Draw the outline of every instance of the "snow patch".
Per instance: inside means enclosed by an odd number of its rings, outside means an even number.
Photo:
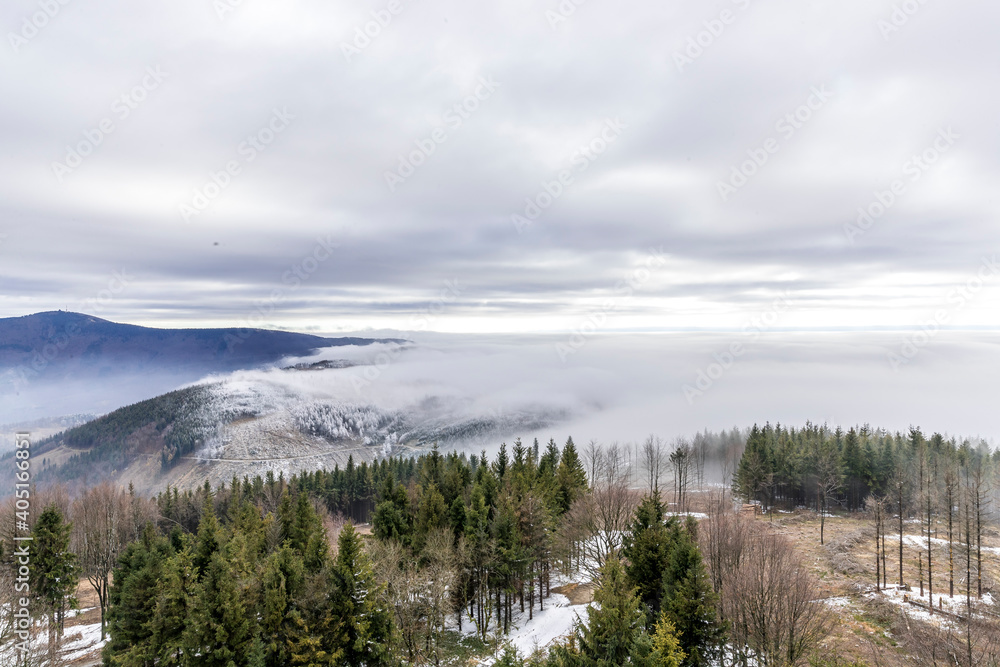
[[[578,620],[586,617],[585,609],[590,605],[570,605],[569,599],[564,595],[553,593],[546,603],[545,609],[541,611],[535,610],[532,620],[528,621],[522,618],[524,624],[509,634],[508,641],[524,656],[528,656],[537,648],[544,648],[571,634]]]

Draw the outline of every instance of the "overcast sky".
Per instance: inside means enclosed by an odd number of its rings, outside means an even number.
[[[736,329],[782,305],[780,327],[914,327],[937,317],[941,326],[995,328],[1000,322],[1000,266],[983,262],[1000,250],[998,235],[1000,4],[983,0],[870,0],[606,1],[470,2],[423,0],[294,1],[180,0],[167,3],[10,0],[0,10],[4,39],[0,49],[0,317],[61,308],[128,322],[160,326],[256,325],[331,332],[375,328],[487,331],[573,330],[588,322],[604,330]]]

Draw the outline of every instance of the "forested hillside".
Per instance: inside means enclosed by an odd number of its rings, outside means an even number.
[[[823,514],[834,506],[853,512],[863,510],[893,513],[901,522],[904,518],[919,519],[929,532],[943,522],[947,524],[948,540],[954,540],[959,521],[967,518],[978,532],[987,516],[1000,507],[1000,486],[1000,450],[991,450],[984,441],[958,440],[936,433],[928,438],[917,428],[911,427],[906,434],[894,433],[865,426],[844,431],[811,425],[798,429],[767,425],[751,429],[734,481],[734,489],[745,498],[761,503],[765,509],[775,505],[787,508],[803,505],[815,506]]]
[[[48,491],[42,516],[33,518],[34,546],[46,573],[64,582],[83,576],[97,594],[106,641],[103,664],[244,667],[299,665],[472,665],[555,667],[756,665],[834,667],[860,664],[855,651],[841,655],[823,648],[838,625],[836,604],[827,604],[823,571],[812,568],[774,507],[819,503],[819,523],[833,509],[859,527],[846,536],[865,554],[873,537],[878,568],[854,571],[864,615],[879,609],[869,591],[887,589],[886,564],[898,565],[902,593],[904,535],[900,527],[898,561],[888,548],[884,526],[916,523],[923,536],[954,528],[953,564],[906,541],[906,575],[920,571],[920,589],[936,580],[968,598],[965,612],[949,605],[939,634],[907,629],[898,646],[936,640],[946,664],[977,666],[1000,657],[989,606],[995,548],[981,543],[992,525],[992,489],[997,459],[986,448],[911,431],[906,435],[857,428],[844,433],[811,426],[800,429],[767,426],[750,429],[746,450],[734,465],[737,491],[769,512],[741,512],[725,488],[699,480],[710,463],[727,470],[734,434],[707,434],[668,445],[652,437],[636,446],[514,441],[493,456],[432,450],[418,457],[389,457],[286,477],[270,473],[188,490],[169,488],[150,500],[103,483],[74,499]],[[854,490],[848,463],[856,447],[877,462],[888,447],[895,461],[887,487],[870,478]],[[59,646],[60,629],[76,593],[63,586],[34,601],[36,614],[50,618],[51,646]],[[526,644],[520,627],[544,627],[546,623],[562,623],[544,642]],[[825,452],[838,475],[815,492],[822,457],[810,452]],[[6,539],[0,557],[8,586],[12,580],[12,543]],[[777,477],[777,460],[798,461],[798,476]],[[853,569],[853,554],[833,563],[843,571]],[[949,467],[954,464],[955,496],[948,497]],[[895,514],[887,491],[905,499]],[[945,485],[936,488],[933,468],[938,467]],[[904,474],[917,488],[903,492]],[[13,625],[0,618],[0,634]]]

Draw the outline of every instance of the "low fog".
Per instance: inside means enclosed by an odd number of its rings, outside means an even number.
[[[801,425],[808,421],[845,426],[868,423],[896,431],[916,424],[928,432],[981,437],[994,444],[1000,430],[990,369],[1000,363],[1000,347],[994,335],[941,331],[907,358],[899,352],[913,332],[778,332],[761,334],[706,332],[639,334],[595,334],[572,339],[565,335],[459,335],[432,333],[404,334],[413,344],[327,348],[307,358],[289,358],[273,368],[206,376],[199,383],[226,380],[230,384],[273,388],[283,403],[313,400],[372,406],[389,411],[422,412],[457,421],[479,417],[504,420],[533,415],[548,426],[537,430],[508,434],[512,437],[603,442],[636,442],[653,433],[669,441],[707,429],[715,431],[766,422]],[[8,416],[32,399],[35,410],[21,410],[24,420],[75,414],[99,414],[189,383],[190,379],[136,376],[111,379],[104,385],[81,383],[29,387],[32,396],[4,402]],[[346,368],[300,371],[281,370],[285,365],[343,359],[358,365]],[[734,342],[742,344],[739,355],[731,357]],[[896,369],[890,361],[890,353],[897,354]]]
[[[265,380],[307,397],[373,405],[386,409],[407,410],[432,399],[450,403],[457,415],[502,415],[533,412],[562,416],[550,428],[518,435],[563,441],[570,435],[577,441],[630,442],[655,434],[667,439],[768,421],[802,426],[806,421],[846,426],[865,423],[898,431],[916,424],[926,431],[982,437],[993,443],[1000,432],[1000,420],[994,407],[993,380],[985,370],[1000,361],[1000,346],[994,336],[943,331],[907,358],[900,353],[904,339],[912,339],[912,332],[846,332],[700,333],[594,335],[573,341],[568,336],[482,336],[435,334],[408,335],[414,345],[329,349],[297,362],[345,358],[364,365],[343,369],[301,372],[241,372],[236,377]],[[743,344],[742,352],[729,361],[734,342]],[[894,369],[889,353],[898,355]]]

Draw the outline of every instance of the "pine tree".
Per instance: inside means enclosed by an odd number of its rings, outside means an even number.
[[[631,529],[625,536],[622,554],[627,562],[626,571],[631,582],[637,589],[647,614],[647,626],[650,630],[659,617],[663,592],[662,577],[670,560],[672,546],[677,541],[679,528],[675,519],[671,518],[668,524],[664,522],[665,507],[657,496],[650,495],[645,497],[637,509]]]
[[[53,504],[46,507],[41,514],[32,533],[32,540],[29,545],[30,562],[29,587],[32,595],[48,618],[48,643],[49,657],[53,660],[58,636],[62,635],[65,614],[68,609],[75,608],[77,601],[73,594],[77,587],[79,572],[76,562],[76,556],[70,549],[70,534],[72,525],[64,521],[62,511]]]
[[[158,664],[166,666],[181,665],[185,664],[186,647],[185,629],[196,602],[195,597],[196,574],[193,564],[193,558],[189,549],[184,549],[166,560],[163,565],[158,590],[155,613],[149,623],[152,634],[150,641],[150,653],[155,656]]]
[[[655,633],[652,639],[652,652],[648,663],[649,667],[682,667],[686,656],[681,647],[680,641],[673,623],[665,615],[661,615],[655,626]]]
[[[194,565],[199,575],[203,574],[223,541],[219,524],[214,511],[211,494],[207,494],[205,498],[201,519],[198,525],[198,532],[195,546]]]
[[[212,555],[194,592],[192,611],[184,636],[185,651],[191,656],[198,656],[196,663],[201,667],[235,667],[245,665],[253,635],[253,628],[247,613],[246,605],[239,592],[235,573],[225,554],[221,551],[215,551]]]
[[[394,636],[394,630],[391,612],[383,606],[380,596],[380,589],[370,562],[362,547],[362,543],[352,524],[348,523],[341,531],[338,541],[338,553],[332,575],[331,606],[328,626],[331,630],[335,646],[339,646],[343,651],[337,664],[352,667],[375,667],[392,664],[390,652]]]
[[[558,485],[557,498],[559,514],[566,512],[575,500],[586,492],[588,487],[586,472],[571,438],[569,438],[561,454],[556,476]]]
[[[494,664],[493,662],[494,667],[525,667],[525,663],[523,659],[521,659],[516,648],[508,645],[504,649],[499,658]]]
[[[643,639],[644,615],[639,597],[629,582],[622,565],[616,556],[611,556],[602,567],[598,586],[594,594],[595,605],[587,608],[587,622],[579,625],[576,634],[583,663],[589,667],[607,667],[638,664],[634,658]]]
[[[686,653],[685,665],[695,667],[710,664],[717,655],[726,630],[719,620],[716,608],[717,596],[713,589],[700,552],[689,531],[680,531],[671,551],[671,557],[663,576],[662,617],[674,625],[680,641],[681,649]]]
[[[163,580],[164,565],[174,552],[168,539],[156,535],[151,524],[147,525],[140,540],[129,545],[120,558],[113,574],[113,582],[109,594],[110,606],[108,616],[109,639],[103,652],[105,665],[120,665],[125,667],[150,665],[154,659],[151,643],[159,589]]]
[[[390,474],[386,477],[381,494],[382,499],[377,505],[372,519],[373,533],[380,540],[397,540],[405,545],[409,544],[412,524],[410,516],[410,508],[406,490],[402,485],[396,483],[394,476]]]

